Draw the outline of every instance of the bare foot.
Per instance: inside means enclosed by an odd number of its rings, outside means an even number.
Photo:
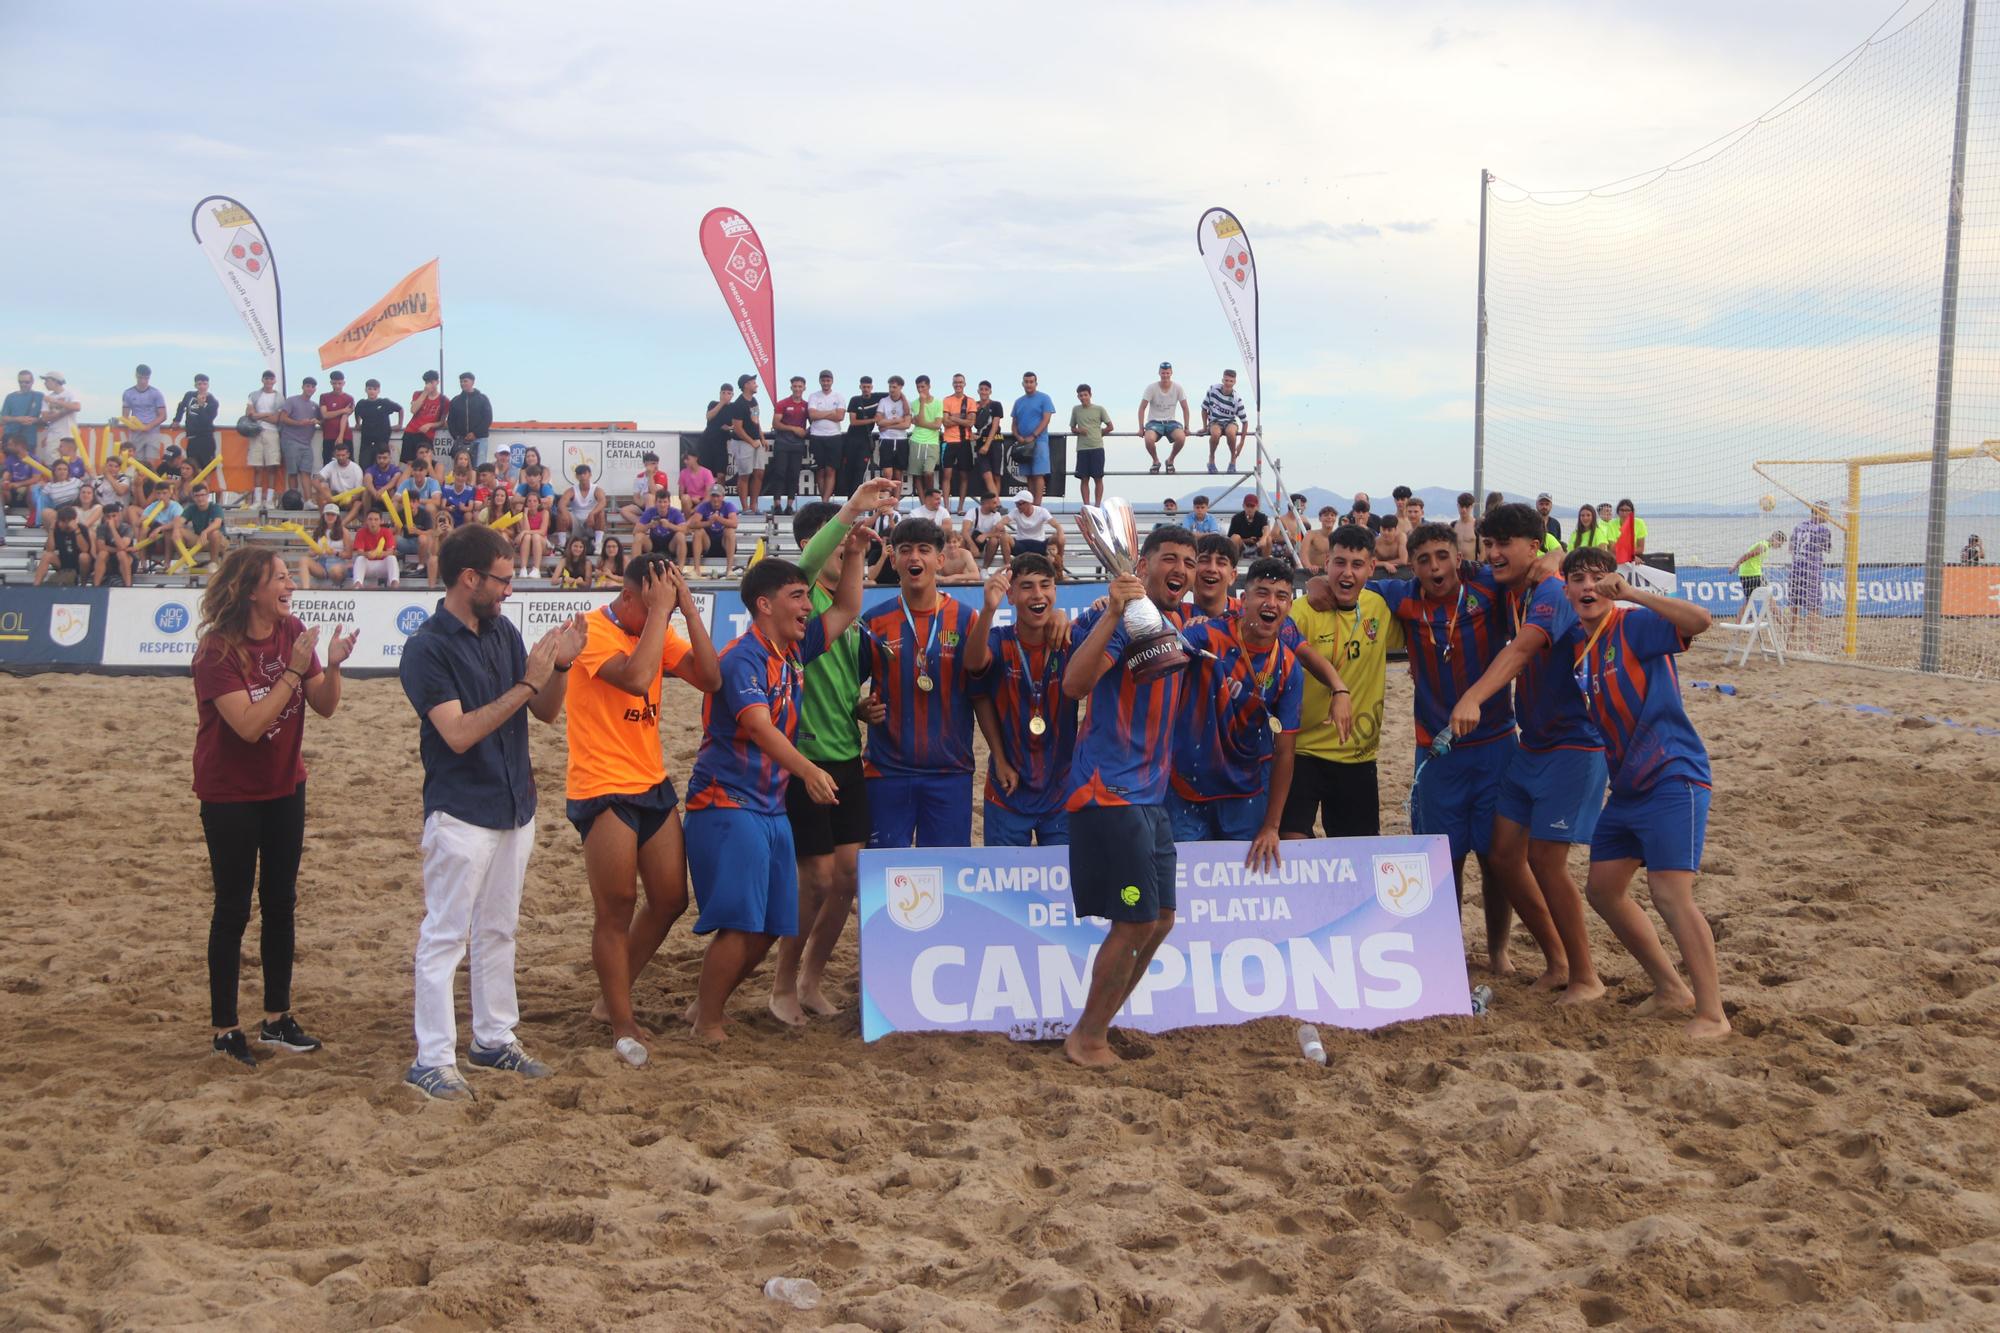
[[[796,994],[779,994],[774,992],[768,1001],[768,1007],[773,1016],[783,1023],[794,1027],[806,1025],[807,1019]]]
[[[1637,1015],[1648,1017],[1675,1014],[1691,1010],[1695,1004],[1692,992],[1683,987],[1676,991],[1664,991],[1657,989],[1646,999],[1634,1008]]]
[[[1607,992],[1602,981],[1594,977],[1587,981],[1575,980],[1570,981],[1561,996],[1557,997],[1555,1003],[1559,1006],[1569,1006],[1586,1004],[1601,999]]]
[[[1065,1039],[1063,1047],[1066,1057],[1079,1065],[1092,1068],[1108,1068],[1121,1063],[1121,1058],[1106,1043],[1100,1042],[1086,1044],[1078,1033],[1073,1032]]]
[[[608,1008],[601,994],[590,1011],[590,1017],[595,1021],[601,1023],[608,1023],[610,1019]]]
[[[691,1036],[698,1041],[711,1046],[719,1045],[725,1041],[727,1036],[723,1021],[706,1027],[691,1023],[689,1028]]]
[[[1731,1034],[1733,1028],[1726,1016],[1713,1018],[1706,1018],[1698,1015],[1689,1019],[1683,1027],[1684,1034],[1691,1038],[1701,1040],[1710,1040],[1725,1037]]]
[[[811,985],[801,982],[799,993],[800,1003],[811,1013],[823,1016],[834,1016],[841,1012],[840,1006],[827,998],[818,985]]]
[[[1531,984],[1531,991],[1550,991],[1563,989],[1570,983],[1567,967],[1556,967],[1552,966]]]
[[[1489,954],[1486,965],[1488,971],[1495,975],[1512,975],[1515,970],[1509,949],[1503,948],[1497,953]]]

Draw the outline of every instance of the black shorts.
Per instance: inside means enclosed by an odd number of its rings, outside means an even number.
[[[838,845],[867,844],[871,826],[862,759],[858,758],[819,764],[834,780],[839,790],[834,805],[820,805],[811,799],[802,780],[794,776],[789,781],[786,802],[796,857],[832,855]]]
[[[1150,923],[1177,906],[1175,885],[1177,860],[1170,818],[1163,805],[1090,806],[1071,812],[1069,858],[1072,893],[1077,914],[1122,922]]]
[[[191,433],[186,436],[186,452],[188,460],[199,469],[205,468],[214,458],[216,453],[216,441],[213,435],[196,435]]]
[[[607,794],[582,800],[571,800],[566,803],[566,816],[582,837],[587,839],[593,825],[602,813],[609,811],[636,834],[637,843],[642,846],[651,840],[674,814],[678,803],[676,790],[670,778],[666,779],[647,792],[632,794]]]
[[[1016,539],[1013,545],[1013,552],[1016,556],[1030,554],[1046,556],[1048,552],[1048,544],[1046,540],[1028,539]]]
[[[1762,585],[1763,581],[1762,576],[1740,576],[1741,589],[1746,599]]]
[[[974,466],[972,449],[969,441],[960,440],[944,442],[941,464],[942,468],[954,470],[969,470]]]
[[[881,439],[880,444],[879,466],[883,469],[893,469],[904,473],[909,469],[910,449],[908,439],[897,440]]]
[[[433,443],[432,437],[413,431],[405,431],[400,446],[400,462],[406,465],[415,461],[419,446],[427,446]]]
[[[1105,450],[1100,448],[1080,449],[1076,452],[1074,476],[1080,479],[1103,479]]]
[[[811,435],[808,440],[811,463],[815,469],[833,469],[839,467],[843,449],[843,438],[839,435]]]
[[[1286,804],[1281,816],[1280,833],[1315,837],[1314,823],[1317,816],[1327,837],[1376,837],[1381,833],[1377,762],[1342,763],[1307,754],[1297,754]]]
[[[727,467],[728,458],[727,441],[721,438],[711,438],[705,434],[700,439],[696,449],[697,461],[701,467],[707,469],[717,478],[722,478]]]

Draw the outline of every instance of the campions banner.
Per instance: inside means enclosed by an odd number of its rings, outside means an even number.
[[[1261,415],[1261,383],[1259,365],[1258,288],[1254,256],[1240,221],[1228,209],[1212,208],[1203,214],[1197,226],[1197,247],[1214,284],[1225,315],[1238,344],[1253,406]]]
[[[768,398],[776,398],[773,288],[767,253],[753,226],[737,210],[717,207],[704,216],[699,227],[700,246],[720,289],[732,319],[741,334]]]
[[[275,373],[281,386],[288,384],[284,366],[281,298],[278,275],[268,236],[250,211],[238,201],[226,196],[208,196],[194,207],[191,223],[194,239],[212,266],[230,302],[249,329],[265,367]]]
[[[439,260],[435,258],[406,276],[372,307],[319,349],[320,366],[325,369],[376,354],[416,333],[442,326],[439,280]]]

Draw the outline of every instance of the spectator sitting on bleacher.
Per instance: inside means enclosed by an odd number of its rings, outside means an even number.
[[[128,587],[132,585],[134,566],[135,529],[128,512],[122,507],[107,503],[100,507],[100,515],[93,534],[94,584],[105,587],[114,578],[119,585]]]
[[[53,513],[54,521],[47,534],[44,549],[38,560],[33,580],[34,586],[40,586],[53,574],[59,584],[76,585],[85,582],[87,573],[93,565],[89,532],[78,525],[76,507],[65,504]]]
[[[574,484],[563,492],[554,510],[554,518],[558,532],[586,536],[594,555],[601,547],[605,536],[608,499],[606,488],[596,484],[589,464],[578,464],[574,470]]]
[[[738,506],[727,499],[719,482],[711,485],[706,499],[694,509],[693,564],[698,578],[702,575],[711,552],[719,553],[724,563],[725,576],[738,576],[742,571],[735,563],[740,512]]]
[[[699,461],[697,446],[683,449],[678,476],[671,483],[662,473],[655,487],[667,486],[677,495],[684,497],[706,496],[709,487],[720,479]]]
[[[609,536],[605,541],[602,554],[596,563],[592,584],[597,587],[623,587],[627,562],[622,541],[617,536]]]
[[[315,474],[314,489],[315,503],[322,505],[329,502],[344,504],[350,521],[355,521],[370,499],[363,485],[364,469],[352,459],[350,442],[343,440],[335,443],[332,459]],[[386,458],[389,446],[383,445],[379,453]]]
[[[1186,523],[1187,530],[1197,537],[1205,535],[1223,535],[1222,523],[1211,511],[1211,499],[1206,495],[1197,495],[1192,502],[1192,512]],[[1168,522],[1176,520],[1177,502],[1170,499],[1165,502]]]
[[[88,532],[94,534],[105,510],[87,476],[74,504],[77,511],[79,524]]]
[[[1375,551],[1378,564],[1390,569],[1408,562],[1407,535],[1396,515],[1392,513],[1381,516],[1379,530],[1376,536]]]
[[[1333,505],[1325,505],[1318,512],[1319,526],[1307,532],[1302,543],[1302,558],[1307,569],[1316,572],[1324,570],[1331,555],[1331,545],[1333,533],[1339,525],[1339,513]]]
[[[364,470],[363,483],[364,492],[359,502],[363,512],[386,512],[387,497],[392,494],[403,473],[401,466],[389,460],[391,451],[387,444],[377,446],[375,461]],[[359,516],[349,510],[350,522],[358,521]]]
[[[0,462],[0,506],[7,508],[24,508],[32,503],[33,493],[43,479],[43,473],[31,462],[26,449],[18,439],[10,437],[5,440],[4,462]],[[0,541],[4,541],[4,523],[0,523]]]
[[[566,589],[580,589],[588,586],[592,574],[591,559],[588,542],[582,535],[570,535],[563,545],[561,555],[553,575],[553,582],[558,587]]]
[[[298,586],[305,589],[313,588],[315,577],[327,586],[339,587],[345,579],[350,567],[345,555],[350,544],[348,527],[341,506],[330,501],[321,505],[319,520],[308,544],[308,549],[300,558],[298,569]]]
[[[522,518],[514,529],[518,553],[516,572],[530,578],[544,577],[549,556],[552,531],[550,500],[539,494],[531,493],[521,499],[525,507]]]
[[[990,566],[996,557],[1004,564],[1011,560],[1012,532],[1007,513],[1003,510],[998,496],[990,493],[982,499],[979,510],[971,519],[974,546],[982,568]]]
[[[185,536],[182,506],[176,498],[177,478],[169,476],[159,481],[146,480],[143,484],[141,504],[132,507],[136,539],[134,543],[135,556],[142,566],[162,565],[179,556],[178,546]]]
[[[983,575],[966,533],[962,528],[948,533],[936,581],[945,584],[974,584],[983,582]]]
[[[454,452],[452,472],[449,478],[440,478],[441,518],[446,520],[440,525],[445,528],[454,528],[466,523],[468,513],[476,508],[480,497],[479,477],[472,464],[470,451],[461,449]]]
[[[363,517],[361,529],[352,538],[353,556],[350,587],[357,589],[364,588],[371,577],[380,577],[387,588],[398,588],[400,581],[400,572],[396,552],[396,534],[385,525],[382,512],[372,509]]]
[[[1226,534],[1232,542],[1239,557],[1243,556],[1246,550],[1255,550],[1257,558],[1270,556],[1274,532],[1267,515],[1261,512],[1259,496],[1253,491],[1244,495],[1241,510],[1232,517]]]
[[[439,515],[442,505],[442,491],[435,477],[431,476],[429,462],[421,456],[408,465],[407,476],[399,483],[395,494],[409,497],[405,505],[414,521],[414,529],[401,532],[397,538],[397,555],[405,558],[414,557],[422,562],[430,586],[437,586],[436,559],[441,530]]]
[[[519,471],[513,452],[510,448],[501,447],[494,450],[492,460],[478,466],[482,476],[489,467],[492,471],[492,485],[496,493],[510,492],[519,480]]]
[[[1283,535],[1295,554],[1302,552],[1309,529],[1305,517],[1307,498],[1301,493],[1295,493],[1289,496],[1289,505],[1280,520]]]
[[[687,565],[693,523],[684,507],[675,503],[675,498],[664,486],[655,491],[648,505],[630,514],[634,524],[634,542],[636,554],[656,553],[671,557],[677,564]]]
[[[185,531],[197,553],[206,552],[212,567],[220,562],[227,549],[227,537],[223,508],[211,500],[211,494],[206,482],[197,482],[192,488],[190,500],[182,515]]]
[[[474,492],[471,503],[463,511],[453,510],[454,526],[477,522],[490,524],[497,520],[504,511],[505,488],[497,481],[495,464],[483,463],[476,468]]]
[[[90,489],[85,465],[77,458],[75,441],[67,437],[59,443],[57,457],[49,466],[49,478],[34,486],[31,493],[35,522],[45,528],[54,527],[55,511],[66,505],[74,505],[85,491]]]
[[[549,480],[545,469],[538,463],[528,463],[522,468],[521,479],[516,487],[517,493],[526,499],[540,499],[548,502],[551,509],[556,496],[555,489]]]

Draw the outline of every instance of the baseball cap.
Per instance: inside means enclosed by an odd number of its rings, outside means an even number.
[[[1552,496],[1549,492],[1543,491],[1538,494],[1537,499],[1537,503],[1544,500],[1552,501]]]
[[[1014,494],[1013,503],[1017,504],[1026,504],[1031,505],[1035,502],[1032,494],[1029,490],[1023,489]]]
[[[58,372],[51,371],[42,373],[41,378],[45,380],[53,380],[60,384],[66,384],[66,377]]]
[[[338,515],[341,511],[339,505],[330,502],[323,505],[321,511],[323,515]]]
[[[1173,367],[1171,362],[1164,361],[1159,364],[1159,370],[1171,370]]]

